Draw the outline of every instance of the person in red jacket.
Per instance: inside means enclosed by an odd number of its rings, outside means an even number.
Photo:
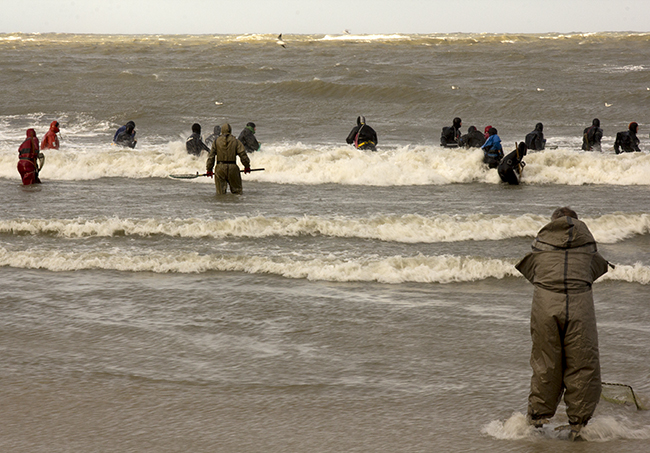
[[[38,172],[39,168],[36,160],[43,155],[39,151],[39,142],[34,129],[31,128],[26,131],[26,140],[19,146],[19,159],[17,167],[22,179],[23,185],[30,185],[36,183],[42,183],[38,177]]]
[[[59,131],[59,124],[57,121],[53,121],[50,126],[50,128],[43,138],[41,142],[41,149],[59,149],[59,139],[57,135]]]

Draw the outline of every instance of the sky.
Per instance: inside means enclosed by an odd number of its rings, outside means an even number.
[[[0,0],[0,33],[50,33],[147,34],[339,34],[346,30],[354,34],[479,33],[511,33],[650,32],[650,0],[227,0]]]

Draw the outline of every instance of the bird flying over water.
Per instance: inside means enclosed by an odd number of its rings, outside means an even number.
[[[276,43],[284,48],[286,48],[285,42],[282,39],[282,33],[278,35],[278,39],[277,39]]]

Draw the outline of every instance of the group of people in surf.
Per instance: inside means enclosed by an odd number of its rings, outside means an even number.
[[[520,142],[514,151],[505,156],[497,129],[491,125],[484,128],[483,134],[474,126],[469,127],[466,134],[461,133],[462,119],[455,117],[450,127],[443,127],[440,139],[441,147],[481,148],[484,153],[484,162],[490,168],[496,168],[502,180],[510,184],[518,184],[522,169],[525,165],[523,158],[529,150],[543,150],[546,146],[542,123],[537,123],[534,130],[525,136],[524,141]],[[25,186],[40,182],[38,175],[44,161],[43,149],[59,149],[59,121],[53,121],[40,144],[34,129],[27,129],[27,139],[19,146],[19,155],[18,170]],[[346,138],[346,142],[362,150],[376,151],[378,140],[376,131],[367,124],[364,116],[359,116],[356,124]],[[193,123],[192,134],[186,140],[187,153],[198,156],[204,151],[211,153],[217,142],[217,138],[224,134],[221,126],[215,126],[212,134],[203,142],[200,123]],[[615,153],[639,152],[638,123],[632,121],[626,131],[617,132],[614,144]],[[583,132],[582,149],[586,151],[601,151],[601,140],[604,132],[600,126],[600,120],[596,118]],[[134,121],[129,121],[116,131],[113,137],[114,144],[134,149],[137,143],[135,125]],[[258,151],[261,146],[255,136],[257,126],[252,122],[248,122],[237,138],[246,153]]]
[[[186,149],[188,153],[196,156],[200,156],[201,152],[205,151],[209,153],[216,140],[222,134],[222,126],[214,126],[213,133],[206,138],[204,143],[201,134],[201,124],[195,123],[191,126],[192,134],[186,139]],[[247,153],[255,152],[260,150],[261,146],[255,135],[256,133],[256,125],[252,122],[248,122],[237,138],[243,145]]]
[[[543,123],[537,123],[533,131],[527,134],[522,142],[518,143],[514,151],[505,156],[497,129],[491,125],[486,126],[482,134],[474,125],[469,127],[466,134],[462,134],[461,130],[462,122],[461,118],[455,117],[450,127],[443,127],[440,139],[441,146],[448,147],[481,148],[484,153],[483,161],[490,169],[496,169],[501,179],[509,184],[518,184],[524,165],[523,158],[529,150],[544,150],[546,146],[543,130]],[[375,151],[378,142],[377,135],[374,129],[366,124],[365,116],[358,116],[357,124],[351,131],[346,139],[347,144],[352,144],[357,148]],[[617,133],[614,148],[616,154],[640,151],[639,145],[640,141],[637,136],[638,128],[638,123],[633,122],[628,125],[628,130]],[[603,133],[599,119],[594,119],[591,126],[584,128],[582,149],[586,151],[602,151],[601,144]]]

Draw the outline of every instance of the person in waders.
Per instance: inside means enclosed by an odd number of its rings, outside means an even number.
[[[527,417],[530,424],[538,428],[549,422],[554,415],[563,395],[570,428],[569,438],[577,441],[580,437],[580,431],[588,422],[596,409],[601,393],[601,381],[596,320],[591,283],[607,272],[609,263],[598,253],[596,243],[586,224],[579,220],[577,214],[567,206],[555,210],[549,223],[540,230],[532,244],[532,252],[528,254],[515,266],[534,286],[531,314],[531,324],[532,350],[530,360],[533,373],[528,403]]]
[[[231,193],[240,195],[243,191],[240,170],[236,161],[237,155],[244,166],[244,173],[250,173],[250,160],[242,143],[231,134],[232,130],[230,124],[225,123],[221,128],[221,135],[213,142],[206,164],[206,176],[215,177],[215,183],[217,194],[225,194],[229,185]]]

